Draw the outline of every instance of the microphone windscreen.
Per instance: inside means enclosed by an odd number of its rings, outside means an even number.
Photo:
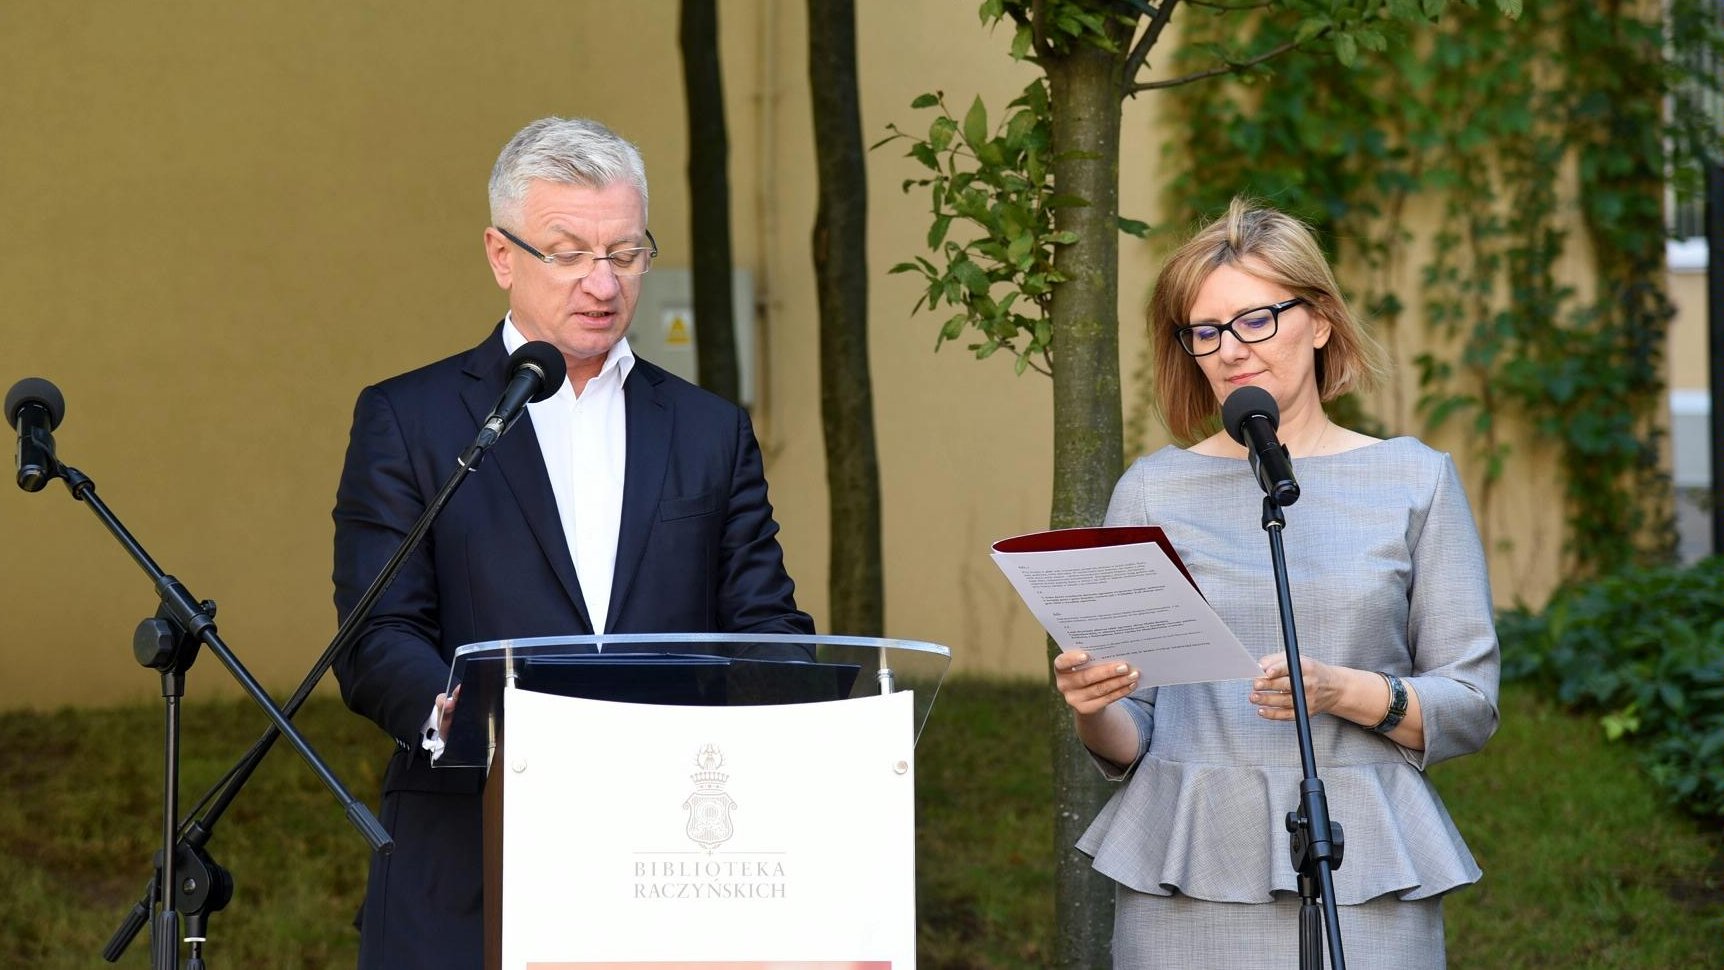
[[[60,391],[53,383],[41,378],[24,378],[12,386],[5,399],[4,410],[9,426],[15,426],[19,410],[28,403],[41,404],[49,413],[49,430],[57,428],[65,413],[64,399]]]
[[[537,403],[552,397],[565,382],[567,365],[561,352],[553,345],[544,341],[532,341],[524,344],[511,355],[507,365],[508,372],[512,377],[524,363],[532,363],[545,377],[538,391],[530,399],[530,403]]]
[[[1222,418],[1225,429],[1237,443],[1246,444],[1243,427],[1246,420],[1254,416],[1262,416],[1268,420],[1272,429],[1278,429],[1279,408],[1272,395],[1263,388],[1253,385],[1246,385],[1236,390],[1227,397],[1222,407]]]

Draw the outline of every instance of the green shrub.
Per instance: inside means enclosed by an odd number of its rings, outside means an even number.
[[[1724,559],[1714,557],[1689,567],[1633,568],[1559,591],[1540,615],[1518,608],[1498,616],[1505,679],[1528,679],[1554,689],[1558,701],[1575,710],[1596,714],[1610,739],[1630,738],[1640,747],[1651,776],[1678,803],[1703,816],[1724,816]]]

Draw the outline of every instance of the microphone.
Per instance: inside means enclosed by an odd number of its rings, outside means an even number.
[[[54,384],[42,378],[25,378],[15,383],[6,396],[4,408],[8,423],[17,430],[17,482],[20,488],[28,492],[38,492],[51,480],[61,474],[61,467],[56,458],[52,432],[64,417],[65,408],[63,396]]]
[[[1223,404],[1222,415],[1224,427],[1233,439],[1246,447],[1251,466],[1260,486],[1273,501],[1282,506],[1293,504],[1301,494],[1287,450],[1277,439],[1279,408],[1271,394],[1260,387],[1247,385],[1231,393]]]
[[[507,367],[510,377],[503,395],[484,423],[474,447],[482,451],[494,445],[519,417],[526,404],[539,402],[549,398],[559,390],[566,378],[566,363],[560,351],[547,341],[532,341],[521,346],[508,358]]]

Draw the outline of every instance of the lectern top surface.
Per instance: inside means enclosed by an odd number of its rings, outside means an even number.
[[[688,706],[759,706],[842,701],[859,697],[900,692],[913,694],[914,734],[919,735],[951,658],[948,647],[919,641],[855,637],[766,634],[677,634],[588,635],[510,639],[468,644],[456,650],[448,689],[463,688],[438,766],[461,767],[487,765],[502,725],[504,686],[560,695],[634,704]]]

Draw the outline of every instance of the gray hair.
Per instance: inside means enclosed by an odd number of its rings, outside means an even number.
[[[488,189],[492,224],[518,226],[521,204],[531,182],[536,180],[601,188],[617,182],[627,183],[638,191],[645,212],[649,195],[643,161],[637,147],[600,123],[591,120],[548,117],[529,123],[506,144],[493,167]]]

